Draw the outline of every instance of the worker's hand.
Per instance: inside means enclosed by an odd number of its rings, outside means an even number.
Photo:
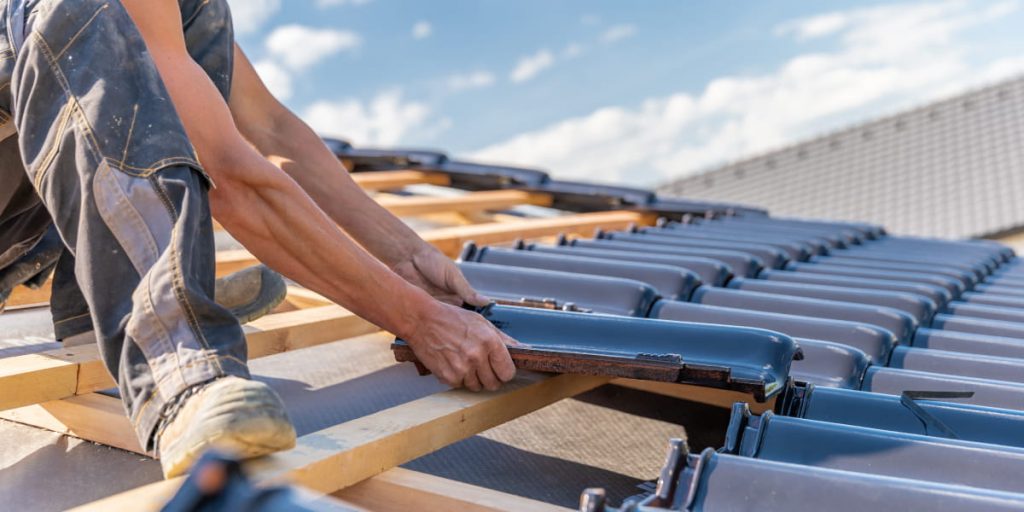
[[[424,290],[436,299],[446,303],[458,306],[465,304],[481,307],[485,306],[489,303],[489,299],[475,291],[452,260],[447,257],[431,245],[424,243],[418,251],[410,255],[407,259],[392,267],[393,271],[412,284]]]
[[[518,344],[496,328],[479,314],[459,307],[437,302],[437,307],[428,318],[422,320],[413,335],[404,337],[420,362],[425,366],[443,383],[456,388],[463,387],[473,391],[498,389],[502,383],[510,381],[515,375],[515,368],[506,346]]]

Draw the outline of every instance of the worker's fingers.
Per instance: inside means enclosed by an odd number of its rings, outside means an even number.
[[[489,361],[495,375],[503,382],[507,382],[511,380],[515,377],[516,369],[511,357],[506,347],[499,345],[492,349],[489,354]]]
[[[477,377],[483,388],[489,391],[495,391],[499,389],[502,383],[494,373],[489,360],[485,360],[476,370]]]
[[[528,347],[528,346],[510,337],[503,332],[498,330],[501,342],[505,345],[511,347]]]
[[[454,387],[460,387],[466,384],[466,378],[467,374],[471,373],[473,369],[469,361],[462,354],[454,353],[446,353],[448,362],[453,372],[453,376],[452,378]]]
[[[442,295],[434,294],[435,299],[446,304],[458,307],[462,307],[465,303],[462,297],[454,293],[448,293]]]
[[[485,307],[493,301],[488,297],[479,293],[474,290],[471,297],[468,297],[464,299],[466,303],[470,304],[477,307]]]
[[[490,303],[490,299],[479,293],[472,287],[460,271],[455,267],[455,271],[451,278],[451,287],[455,293],[457,293],[462,300],[464,302],[477,307],[484,307]]]
[[[207,495],[211,496],[219,494],[221,490],[225,487],[228,477],[228,471],[224,464],[216,459],[198,467],[194,478],[195,484],[203,495]]]
[[[426,358],[420,357],[421,361],[435,376],[440,382],[450,387],[457,388],[461,386],[463,378],[452,364],[451,360],[443,355],[434,352],[431,356]]]
[[[477,375],[476,371],[471,369],[464,378],[463,383],[464,386],[471,391],[476,392],[482,391],[483,387]]]

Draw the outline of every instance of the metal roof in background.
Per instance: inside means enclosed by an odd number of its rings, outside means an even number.
[[[667,184],[659,191],[697,200],[727,201],[759,205],[775,215],[882,223],[891,233],[954,238],[995,236],[1024,229],[1024,76],[1007,81],[730,164]]]

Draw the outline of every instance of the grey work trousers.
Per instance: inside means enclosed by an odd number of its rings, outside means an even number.
[[[0,188],[20,191],[19,205],[39,200],[48,214],[38,232],[54,226],[66,248],[56,268],[51,302],[57,339],[95,329],[104,363],[115,378],[127,412],[143,446],[152,450],[153,432],[178,397],[199,385],[224,375],[248,376],[246,347],[242,329],[230,312],[214,302],[215,252],[207,190],[210,184],[139,32],[119,0],[0,0],[5,15],[0,23],[0,125],[12,123],[17,132],[0,143]],[[234,47],[230,14],[225,0],[180,0],[184,32],[190,54],[206,71],[226,99],[230,89]]]

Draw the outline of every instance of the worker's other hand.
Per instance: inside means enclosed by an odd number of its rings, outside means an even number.
[[[489,299],[475,291],[452,260],[431,245],[423,244],[422,248],[407,259],[393,266],[393,271],[410,283],[424,290],[439,301],[458,306],[468,304],[479,307],[487,306]]]
[[[497,390],[503,382],[507,382],[514,378],[516,370],[506,346],[519,344],[500,331],[478,313],[437,301],[437,307],[428,318],[423,318],[413,335],[404,337],[419,361],[431,371],[442,383],[456,388],[463,387],[473,391],[488,390]]]

